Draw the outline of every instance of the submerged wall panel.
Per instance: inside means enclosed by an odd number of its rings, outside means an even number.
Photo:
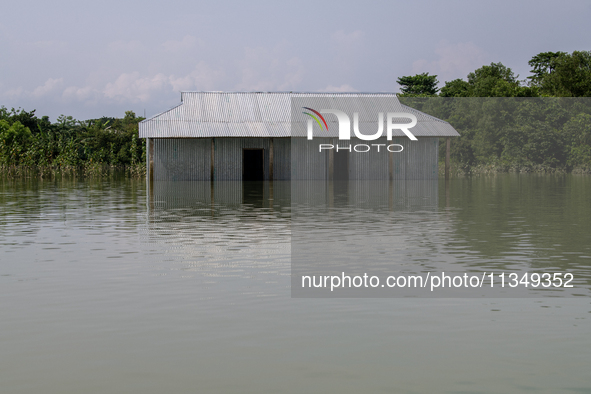
[[[329,154],[327,150],[319,151],[319,144],[330,144],[333,139],[325,138],[316,138],[313,140],[308,140],[305,138],[291,138],[291,180],[326,180],[329,176]],[[344,143],[348,145],[347,141]]]
[[[263,163],[264,179],[269,180],[269,158],[270,138],[214,138],[214,180],[218,181],[238,181],[242,180],[243,170],[243,149],[263,149],[264,162]]]
[[[237,181],[242,179],[242,153],[240,143],[240,139],[228,138],[216,138],[214,141],[214,180],[222,181]]]
[[[273,138],[273,180],[291,180],[291,138]]]
[[[353,140],[351,144],[353,145],[352,151],[350,155],[349,168],[350,179],[355,180],[389,180],[389,153],[385,147],[392,143],[383,138],[373,141]],[[379,147],[375,145],[384,145]],[[368,148],[369,146],[369,151],[365,152]]]
[[[154,139],[154,180],[161,181],[195,181],[210,180],[211,144],[211,138],[197,139],[157,139]]]
[[[419,138],[416,142],[405,138],[395,138],[391,141],[339,141],[335,139],[316,138],[312,141],[302,138],[273,138],[273,180],[326,180],[330,178],[331,156],[334,161],[334,151],[331,155],[328,150],[318,151],[318,144],[323,143],[338,145],[343,148],[360,143],[368,145],[377,144],[400,144],[404,150],[399,153],[388,153],[384,145],[378,153],[374,146],[368,153],[350,151],[348,155],[348,180],[389,180],[391,175],[392,180],[438,179],[438,138]],[[205,138],[161,139],[155,138],[154,143],[154,181],[211,181],[212,145],[213,147],[214,181],[241,181],[243,176],[243,153],[245,149],[263,149],[263,180],[270,180],[270,158],[271,138]],[[335,163],[332,171],[338,171]]]

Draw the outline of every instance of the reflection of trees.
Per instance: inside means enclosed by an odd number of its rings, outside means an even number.
[[[89,178],[82,181],[75,179],[57,179],[49,180],[33,178],[15,179],[0,179],[0,237],[4,238],[16,231],[23,231],[30,235],[38,232],[40,226],[46,221],[67,223],[68,226],[76,228],[89,228],[93,226],[112,227],[125,226],[128,221],[138,222],[138,215],[145,213],[145,181],[126,179],[122,176],[113,178],[107,181]]]
[[[405,261],[433,269],[441,269],[449,262],[462,271],[472,268],[480,270],[520,268],[541,272],[571,272],[591,284],[589,272],[591,251],[591,177],[576,175],[504,175],[452,179],[448,192],[442,181],[438,187],[431,181],[407,181],[403,187],[384,188],[380,182],[356,187],[353,182],[335,189],[309,190],[299,187],[300,196],[316,196],[320,199],[313,210],[296,211],[295,214],[309,214],[313,230],[322,216],[338,230],[327,239],[337,239],[341,230],[363,235],[363,229],[371,229],[385,239],[402,240],[396,244],[387,244],[387,251]],[[19,179],[0,181],[0,239],[3,245],[24,242],[21,234],[31,239],[45,223],[61,223],[69,228],[101,233],[122,230],[131,235],[146,230],[147,242],[161,241],[192,245],[211,244],[212,248],[249,247],[254,249],[272,239],[289,242],[293,214],[291,198],[294,192],[289,182],[214,185],[213,194],[210,182],[200,183],[180,182],[158,189],[153,197],[155,204],[150,206],[146,223],[146,186],[144,180],[131,180]]]
[[[552,176],[522,175],[508,175],[488,176],[454,179],[450,187],[450,208],[454,211],[453,221],[457,238],[451,241],[465,245],[470,252],[475,253],[474,261],[479,264],[506,269],[516,266],[542,270],[556,269],[563,272],[567,270],[588,277],[591,260],[582,256],[591,256],[591,207],[588,197],[591,192],[591,179],[585,176],[569,175]]]

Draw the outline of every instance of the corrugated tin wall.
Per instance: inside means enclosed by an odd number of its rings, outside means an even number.
[[[269,181],[271,139],[267,138],[185,138],[183,139],[154,139],[154,180],[161,181],[194,181],[211,180],[211,164],[212,142],[214,149],[214,180],[227,181],[242,180],[243,149],[263,149],[264,161],[264,179]],[[278,138],[273,140],[274,150],[274,180],[289,180],[291,175],[291,138]]]
[[[274,154],[273,167],[273,180],[291,180],[291,138],[273,138],[273,150]]]
[[[154,139],[154,180],[161,181],[193,181],[210,180],[211,146],[211,138],[203,139]]]
[[[319,138],[312,140],[308,140],[304,138],[291,138],[291,180],[323,180],[328,179],[328,151],[319,152],[319,144],[328,144],[332,143],[332,139],[326,138]]]
[[[393,143],[383,138],[373,141],[367,141],[353,140],[352,144],[354,148],[357,144],[369,145],[372,149],[367,152],[353,152],[349,154],[349,179],[360,180],[389,180],[389,153],[385,146],[380,147],[379,153],[376,147],[371,144],[380,144],[389,145]],[[342,143],[335,138],[335,143],[342,147]],[[358,150],[362,151],[365,149],[362,145]]]
[[[438,138],[420,138],[416,141],[411,141],[406,138],[394,138],[392,143],[403,145],[405,154],[393,154],[393,180],[400,180],[405,179],[409,180],[432,179],[438,179],[438,163],[439,143]]]
[[[243,160],[243,149],[263,149],[264,161],[263,167],[264,169],[264,179],[269,181],[269,157],[270,139],[266,138],[216,138],[214,141],[214,180],[222,180],[226,181],[235,180],[242,180]]]
[[[273,138],[273,180],[329,180],[329,150],[318,153],[318,144],[323,143],[337,145],[342,148],[358,142],[372,144],[399,144],[405,148],[401,153],[387,153],[384,146],[379,153],[375,148],[366,153],[349,153],[349,180],[388,180],[390,176],[390,159],[392,163],[392,180],[438,179],[438,138],[419,138],[416,142],[405,138],[395,138],[391,143],[385,140],[371,141],[340,141],[336,139],[328,139],[316,138],[312,141],[298,138]],[[211,162],[212,138],[188,139],[154,139],[154,180],[163,181],[211,181]],[[264,179],[269,181],[271,138],[214,138],[213,142],[214,150],[214,181],[242,181],[243,149],[263,149],[264,161]]]

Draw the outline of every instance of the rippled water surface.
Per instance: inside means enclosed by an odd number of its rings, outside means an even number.
[[[428,234],[424,242],[413,242],[411,255],[427,266],[441,261],[469,267],[481,264],[500,267],[527,264],[533,268],[571,270],[581,278],[578,295],[552,298],[496,299],[455,298],[439,299],[291,299],[290,267],[292,211],[289,185],[247,184],[170,183],[156,185],[149,194],[143,181],[117,180],[0,180],[0,391],[8,393],[369,393],[408,393],[591,392],[591,306],[588,292],[591,260],[591,178],[583,176],[503,176],[454,179],[447,189],[442,181],[426,200],[394,198],[384,203],[409,221],[409,234]],[[422,221],[414,214],[430,212]]]

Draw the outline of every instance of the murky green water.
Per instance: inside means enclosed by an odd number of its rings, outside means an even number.
[[[591,176],[500,176],[453,179],[448,190],[440,181],[435,198],[422,202],[431,214],[413,222],[413,230],[430,234],[443,222],[445,235],[429,237],[429,254],[417,254],[419,260],[429,256],[467,266],[486,264],[509,268],[524,263],[534,268],[570,270],[580,278],[577,295],[553,298],[487,299],[299,299],[290,297],[291,208],[288,193],[283,185],[215,186],[183,183],[158,185],[149,200],[144,181],[0,181],[0,385],[5,393],[327,393],[393,392],[408,393],[591,392],[591,302],[589,296],[591,264]],[[417,212],[413,206],[404,206],[402,212]]]

